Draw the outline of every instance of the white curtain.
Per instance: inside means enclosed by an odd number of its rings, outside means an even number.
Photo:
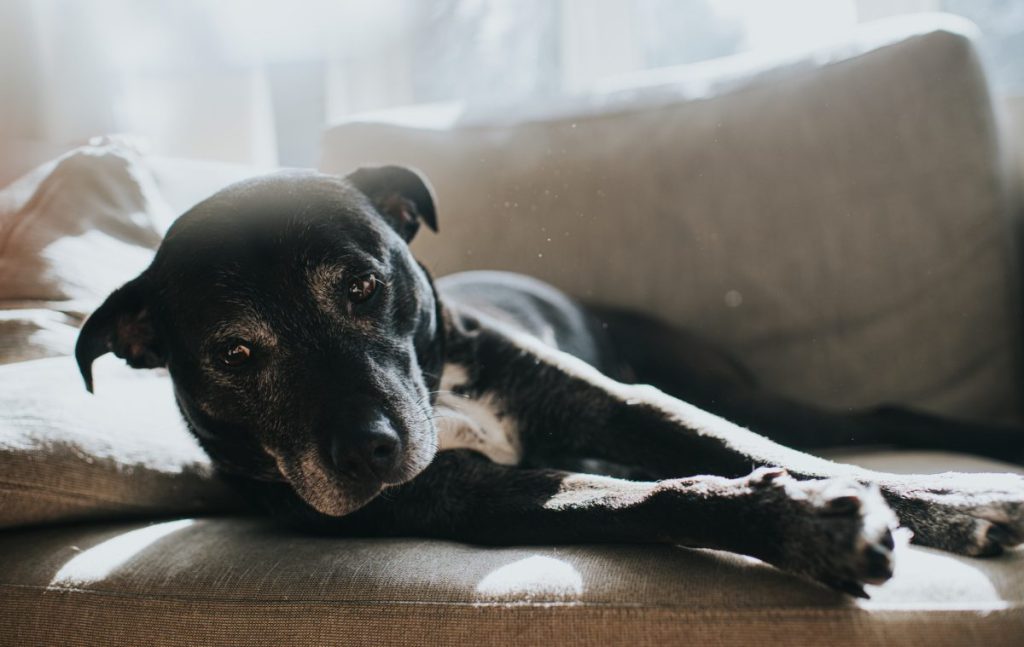
[[[748,50],[801,46],[839,36],[861,19],[915,10],[954,9],[990,25],[999,65],[1005,87],[1024,89],[1013,82],[1024,70],[1024,3],[1005,0],[668,0],[44,0],[2,0],[0,6],[0,178],[4,159],[37,157],[103,133],[134,133],[156,153],[261,164],[314,165],[323,125],[358,112],[408,104],[457,100],[478,106],[498,106],[580,92],[603,78],[648,68],[689,63]]]

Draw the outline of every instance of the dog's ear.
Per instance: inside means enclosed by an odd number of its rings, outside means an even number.
[[[365,195],[369,198],[377,210],[395,231],[399,233],[406,242],[410,242],[418,231],[421,220],[434,232],[438,230],[433,193],[426,179],[418,172],[406,167],[390,165],[391,166],[362,167],[347,176],[348,180]]]
[[[152,322],[151,315],[146,305],[147,283],[144,273],[113,292],[97,310],[88,318],[80,331],[75,350],[77,363],[88,390],[93,391],[92,365],[95,359],[110,351],[135,368],[155,368],[165,365],[166,358]]]

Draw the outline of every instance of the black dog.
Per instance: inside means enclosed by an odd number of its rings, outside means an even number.
[[[897,517],[919,543],[970,555],[993,555],[1024,540],[1024,478],[1013,475],[896,476],[833,463],[785,447],[764,436],[795,446],[875,442],[965,449],[1001,457],[1024,455],[1024,436],[1017,430],[961,425],[896,409],[840,416],[776,398],[761,391],[738,365],[705,344],[639,316],[582,307],[545,284],[520,276],[492,272],[455,275],[434,283],[406,246],[422,223],[437,229],[434,201],[424,179],[406,168],[363,168],[344,178],[308,173],[281,173],[233,185],[194,207],[172,226],[149,268],[112,294],[84,325],[75,352],[90,391],[92,361],[110,350],[137,368],[168,367],[183,416],[220,471],[274,511],[321,530],[346,534],[431,536],[494,544],[611,541],[673,543],[738,551],[857,595],[890,577]],[[631,480],[582,473],[599,465],[650,480]]]

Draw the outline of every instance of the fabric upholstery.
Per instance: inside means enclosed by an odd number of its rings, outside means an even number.
[[[45,167],[41,179],[37,173],[5,190],[0,204],[0,300],[78,301],[95,303],[148,263],[164,229],[173,218],[167,205],[161,201],[151,176],[128,150],[105,145],[79,148]]]
[[[231,497],[213,476],[210,461],[186,429],[175,405],[169,379],[152,371],[132,371],[109,356],[97,362],[96,395],[91,395],[85,390],[72,357],[51,358],[0,366],[0,503],[0,528],[57,521],[166,515],[228,509]]]
[[[369,116],[336,126],[325,136],[322,169],[340,174],[366,163],[399,163],[418,167],[432,180],[438,196],[440,235],[421,233],[413,249],[437,275],[474,268],[510,269],[538,276],[584,299],[641,309],[714,338],[741,357],[765,383],[786,394],[845,409],[896,400],[945,414],[982,419],[1020,419],[1019,341],[1015,321],[1018,305],[994,117],[968,26],[952,18],[916,18],[909,32],[905,23],[866,26],[849,42],[771,67],[737,61],[685,67],[672,74],[644,75],[548,113],[510,111],[494,116],[468,114],[449,123],[413,113]]]
[[[173,219],[202,199],[230,183],[267,171],[257,167],[142,156],[117,138],[98,138],[96,143],[74,149],[59,158],[40,166],[0,192],[0,364],[71,353],[81,319],[115,288],[138,273],[148,263],[162,235]]]
[[[97,395],[88,394],[71,357],[81,319],[115,288],[146,266],[174,214],[243,174],[241,169],[199,163],[184,170],[175,161],[145,159],[116,142],[103,141],[73,151],[31,173],[0,192],[0,528],[60,521],[165,515],[227,509],[231,497],[213,477],[210,462],[181,422],[166,375],[132,371],[108,355],[97,363]],[[161,189],[167,187],[179,199],[173,207],[163,199]],[[152,167],[160,169],[159,185]]]
[[[80,148],[35,169],[0,192],[0,364],[70,354],[82,318],[112,290],[146,266],[160,238],[160,229],[168,223],[171,214],[154,187],[152,177],[133,152],[108,141]]]
[[[1013,308],[1008,258],[995,223],[1000,212],[991,118],[970,45],[955,28],[889,38],[876,50],[877,34],[825,57],[797,61],[775,72],[704,85],[701,101],[683,101],[695,86],[684,83],[619,91],[632,102],[518,124],[468,125],[449,131],[420,131],[380,125],[348,125],[331,133],[325,167],[339,171],[373,160],[412,163],[427,170],[440,191],[443,237],[421,236],[418,252],[440,272],[479,266],[526,270],[586,297],[647,309],[723,340],[785,391],[834,404],[864,405],[884,396],[966,415],[1012,417],[1018,384],[1007,320]],[[209,463],[180,425],[165,375],[128,371],[108,356],[97,364],[97,397],[86,395],[70,357],[0,365],[0,527],[0,645],[566,644],[1015,645],[1024,626],[1024,552],[989,560],[970,560],[921,549],[901,548],[895,578],[858,603],[744,557],[717,552],[646,546],[481,547],[416,539],[371,540],[300,536],[256,518],[171,518],[156,522],[95,522],[100,517],[189,515],[230,508],[232,501],[209,476]],[[199,183],[155,180],[130,154],[95,151],[73,155],[61,163],[88,167],[35,189],[61,162],[0,193],[0,240],[23,236],[25,254],[44,253],[24,266],[0,258],[0,310],[0,362],[69,352],[76,319],[140,263],[164,224],[144,214],[177,213],[220,185],[204,171]],[[945,469],[948,457],[920,454],[846,458],[891,469]],[[45,215],[59,213],[51,233],[19,231],[9,214]],[[86,199],[88,228],[71,216],[76,197]],[[61,236],[70,236],[69,256],[45,254]],[[87,524],[11,528],[68,519],[95,520]],[[103,242],[94,249],[82,244],[95,226]],[[972,461],[963,468],[1003,470],[1003,465]],[[77,267],[51,262],[74,257]]]
[[[36,307],[0,308],[0,365],[27,360],[72,354],[81,319],[79,316],[43,307],[43,304],[32,304]]]
[[[918,548],[898,548],[896,575],[887,585],[870,588],[871,601],[855,601],[745,557],[714,551],[655,546],[562,546],[490,548],[419,539],[344,539],[298,535],[256,518],[216,518],[9,531],[0,537],[0,643],[89,645],[294,644],[374,645],[379,644],[661,644],[912,645],[1017,644],[1024,621],[1024,550],[997,559],[975,560]],[[954,455],[920,455],[917,464],[935,471],[963,466]],[[1003,470],[1002,464],[970,461],[974,469]],[[887,457],[850,456],[862,464]]]

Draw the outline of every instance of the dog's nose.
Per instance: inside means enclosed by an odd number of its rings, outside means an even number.
[[[338,470],[351,477],[360,478],[372,476],[383,481],[390,481],[398,467],[401,450],[401,440],[387,419],[381,416],[371,422],[349,432],[332,437],[330,448],[331,459]]]

